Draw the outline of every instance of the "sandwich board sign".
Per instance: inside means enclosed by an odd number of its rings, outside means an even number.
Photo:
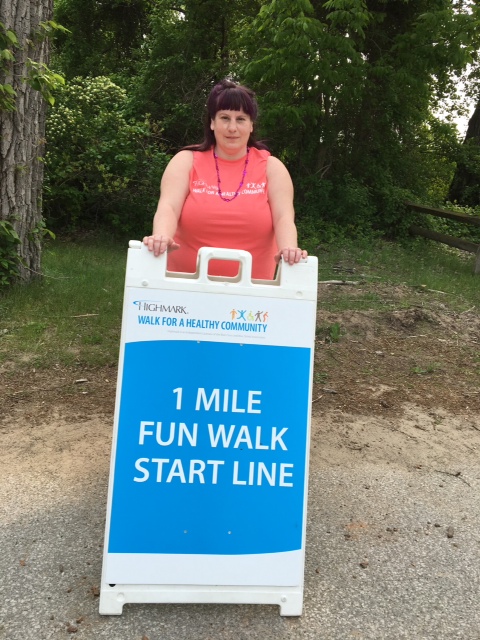
[[[317,294],[317,259],[312,256],[296,265],[281,264],[275,280],[251,280],[252,257],[248,252],[209,248],[200,249],[195,275],[167,272],[165,255],[156,259],[140,241],[131,241],[128,253],[100,598],[100,614],[121,614],[125,603],[241,603],[278,604],[282,615],[302,615],[311,394]],[[240,269],[235,279],[208,275],[208,262],[217,259],[238,261]]]

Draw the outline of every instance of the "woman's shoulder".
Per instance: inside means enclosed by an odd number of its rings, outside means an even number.
[[[189,176],[193,165],[193,154],[191,151],[183,150],[174,155],[168,163],[163,174],[162,181],[162,186],[171,181],[174,183],[178,181],[188,181]]]
[[[172,160],[177,159],[178,162],[188,162],[193,160],[193,158],[195,151],[191,150],[182,149],[173,156]]]
[[[267,159],[267,167],[271,168],[273,170],[279,170],[286,169],[286,168],[283,162],[278,158],[274,156],[270,155],[269,155]]]
[[[270,155],[267,160],[267,177],[270,178],[279,177],[277,178],[282,179],[290,178],[289,172],[283,162],[279,159],[274,156]]]
[[[250,147],[250,155],[252,155],[262,159],[262,160],[266,160],[271,156],[270,152],[266,149],[260,149],[254,146]]]
[[[190,170],[193,164],[194,152],[190,150],[181,150],[175,154],[169,162],[169,166],[176,169],[186,169]]]

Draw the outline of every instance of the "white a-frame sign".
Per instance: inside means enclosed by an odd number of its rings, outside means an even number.
[[[125,603],[263,603],[280,605],[281,615],[298,615],[302,613],[311,392],[317,292],[317,259],[311,257],[294,266],[281,264],[275,281],[251,280],[251,256],[248,252],[205,248],[200,250],[196,275],[166,272],[166,257],[156,258],[139,242],[131,241],[128,254],[100,604],[100,614],[121,614]],[[235,279],[208,276],[208,263],[215,258],[239,262],[239,274]]]

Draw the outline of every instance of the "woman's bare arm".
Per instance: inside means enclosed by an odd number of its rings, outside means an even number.
[[[152,235],[146,236],[143,240],[144,244],[157,256],[168,250],[178,249],[178,244],[174,242],[174,237],[185,200],[189,192],[190,174],[193,163],[193,151],[184,150],[175,155],[166,167],[161,183],[161,192],[156,212],[154,218]]]

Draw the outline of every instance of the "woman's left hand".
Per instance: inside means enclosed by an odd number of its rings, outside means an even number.
[[[283,260],[291,265],[300,262],[301,259],[306,259],[308,256],[308,252],[299,248],[284,248],[277,253],[274,257],[276,263],[278,264],[283,257]]]

